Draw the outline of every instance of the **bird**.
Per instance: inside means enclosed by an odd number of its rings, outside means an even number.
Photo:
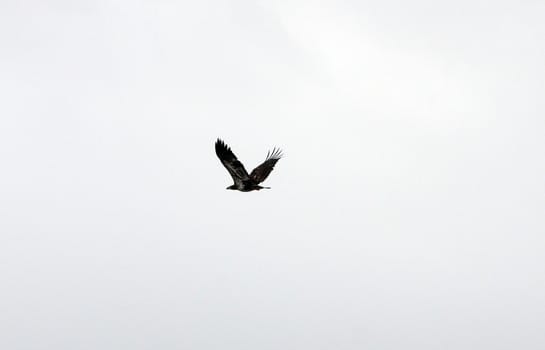
[[[215,144],[215,150],[216,154],[233,179],[234,184],[226,188],[229,190],[236,190],[244,192],[248,192],[256,190],[258,191],[262,189],[270,189],[270,187],[265,187],[258,185],[261,183],[268,177],[277,162],[281,159],[283,155],[281,150],[275,147],[273,150],[268,152],[265,161],[254,169],[249,175],[243,164],[239,161],[228,145],[222,140],[218,138]]]

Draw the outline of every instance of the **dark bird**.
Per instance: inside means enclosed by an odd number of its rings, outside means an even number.
[[[265,187],[258,185],[266,179],[273,169],[278,160],[282,157],[282,153],[279,149],[275,148],[271,151],[269,151],[265,161],[257,167],[249,174],[244,167],[231,150],[222,140],[217,139],[215,146],[215,150],[218,157],[233,179],[234,184],[226,188],[229,189],[247,192],[255,190],[268,189],[271,187]]]

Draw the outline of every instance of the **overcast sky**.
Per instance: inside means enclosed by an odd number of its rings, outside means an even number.
[[[137,1],[1,0],[0,9],[0,348],[8,350],[111,350],[124,349],[252,350],[545,349],[545,5],[544,1],[432,0],[396,1]],[[225,190],[233,182],[216,157],[213,146],[217,136],[224,139],[251,171],[274,145],[284,149],[285,156],[264,184],[272,190],[247,193]]]

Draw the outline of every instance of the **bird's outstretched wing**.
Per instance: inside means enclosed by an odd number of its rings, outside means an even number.
[[[263,182],[269,175],[273,169],[278,160],[282,158],[282,152],[278,149],[274,148],[272,152],[270,150],[268,153],[265,161],[253,170],[250,175],[250,178],[257,183]]]
[[[221,162],[226,168],[236,184],[249,179],[249,176],[244,166],[237,158],[228,146],[221,140],[217,139],[215,146],[215,150],[217,155]]]

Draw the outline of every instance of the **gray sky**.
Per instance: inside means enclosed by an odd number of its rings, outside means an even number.
[[[1,286],[0,348],[13,350],[54,349],[238,349],[380,349],[545,349],[545,138],[545,4],[541,1],[272,1],[1,1],[0,6],[0,162],[0,270]],[[215,137],[225,138],[249,170],[261,162],[271,147],[280,146],[286,154],[266,182],[273,190],[245,193],[224,190],[232,181],[213,153]]]

